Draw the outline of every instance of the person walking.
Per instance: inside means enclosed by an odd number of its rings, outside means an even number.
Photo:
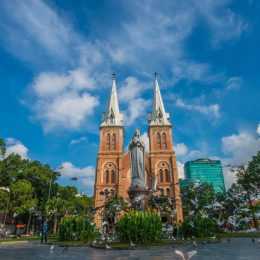
[[[41,243],[45,242],[46,243],[47,243],[48,237],[48,224],[46,219],[43,223],[41,233]]]

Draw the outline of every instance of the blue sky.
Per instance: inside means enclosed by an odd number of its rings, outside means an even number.
[[[185,161],[202,157],[220,158],[224,165],[246,163],[250,157],[260,149],[260,93],[259,89],[260,33],[260,2],[255,0],[233,1],[229,0],[145,1],[84,1],[60,0],[52,1],[12,0],[1,0],[0,5],[0,118],[0,136],[5,138],[8,146],[8,153],[15,152],[25,157],[38,160],[49,164],[56,169],[63,165],[61,183],[66,184],[77,185],[81,191],[91,194],[92,190],[99,136],[98,129],[102,113],[105,109],[111,86],[111,73],[116,72],[121,111],[124,113],[126,129],[125,146],[136,127],[140,128],[146,141],[147,115],[151,110],[153,73],[157,71],[160,75],[159,80],[166,109],[171,115],[171,120],[174,126],[174,141],[180,173],[182,176],[182,166]],[[234,179],[231,173],[225,168],[225,179],[228,186]],[[77,183],[70,181],[71,176],[80,176]]]

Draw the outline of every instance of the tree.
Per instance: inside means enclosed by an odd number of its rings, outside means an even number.
[[[104,234],[107,236],[108,234],[112,234],[115,230],[115,224],[117,220],[117,219],[122,212],[126,210],[127,206],[127,202],[121,197],[116,196],[112,195],[113,196],[108,197],[102,210],[103,212],[103,224],[102,222]]]
[[[10,192],[9,188],[5,187],[0,187],[0,212],[2,215],[3,216],[2,221],[4,225],[6,222],[6,220],[8,212],[10,200]]]
[[[6,146],[5,142],[1,137],[0,140],[0,159],[2,157],[3,158],[5,154],[6,150]]]
[[[62,218],[67,215],[78,215],[91,217],[92,199],[91,199],[84,195],[79,195],[76,188],[70,186],[64,187],[58,185],[55,194],[46,202],[45,207],[45,214],[53,220],[53,233],[56,234],[59,223]]]
[[[24,159],[19,155],[15,154],[11,154],[8,156],[0,161],[0,186],[8,187],[19,178],[25,169],[28,162],[29,161]]]
[[[11,184],[11,209],[15,216],[24,215],[29,215],[27,225],[27,233],[29,230],[32,213],[35,209],[37,205],[37,199],[33,197],[33,188],[30,182],[25,180],[19,180]]]
[[[258,229],[258,222],[256,216],[256,208],[254,204],[255,199],[256,200],[260,193],[260,152],[258,152],[256,156],[253,156],[252,160],[248,163],[248,167],[242,166],[235,168],[232,170],[236,173],[237,179],[237,184],[241,186],[245,193],[247,203],[248,203],[252,218],[255,228]]]
[[[53,218],[53,233],[56,234],[57,232],[58,223],[59,219],[65,215],[66,211],[66,201],[58,197],[53,197],[47,201],[45,208],[46,210],[46,215],[49,217]]]
[[[247,197],[246,199],[246,194],[242,187],[236,183],[235,182],[221,199],[220,197],[220,202],[223,208],[222,212],[223,228],[227,228],[229,231],[238,230],[248,229],[249,225],[250,216],[248,206]]]
[[[0,187],[11,190],[11,193],[8,193],[4,190],[0,190],[0,210],[3,210],[7,214],[11,215],[15,214],[17,220],[27,221],[28,225],[26,226],[29,228],[32,217],[43,217],[47,215],[49,217],[53,220],[53,226],[54,232],[56,232],[59,220],[66,215],[91,215],[92,204],[92,200],[86,196],[79,196],[76,188],[70,186],[64,187],[59,185],[57,181],[59,173],[51,169],[50,166],[37,161],[25,159],[17,154],[11,154],[4,157],[6,148],[3,139],[0,138]],[[7,208],[10,200],[12,202]]]
[[[194,235],[198,237],[209,236],[216,232],[218,228],[218,223],[220,215],[219,212],[222,207],[222,205],[217,201],[217,197],[212,186],[206,183],[191,183],[182,189],[182,200],[185,219],[184,218],[183,231],[185,236]]]
[[[9,192],[6,191],[2,189],[0,189],[0,213],[2,213],[6,211],[7,206],[9,198]]]
[[[45,209],[45,205],[50,196],[53,196],[56,192],[57,186],[55,183],[59,175],[59,174],[51,169],[48,165],[44,165],[42,164],[38,161],[28,161],[30,162],[26,162],[26,166],[25,168],[20,170],[20,173],[18,177],[20,179],[25,179],[29,181],[32,185],[33,186],[35,195],[38,199],[38,209],[43,213]]]
[[[25,180],[19,180],[11,184],[11,203],[13,212],[19,215],[19,214],[23,214],[28,212],[30,208],[32,208],[36,206],[37,201],[33,196],[33,190],[32,186],[30,182]]]

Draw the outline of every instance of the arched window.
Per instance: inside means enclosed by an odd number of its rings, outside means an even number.
[[[163,183],[169,183],[171,182],[171,178],[169,166],[168,162],[164,161],[160,161],[157,166],[157,170],[158,182]]]
[[[109,181],[110,178],[109,177],[110,173],[109,175],[109,170],[106,170],[105,173],[105,183],[108,184],[110,180]]]
[[[160,195],[163,196],[164,196],[164,190],[162,189],[160,189]]]
[[[115,164],[113,162],[109,162],[105,164],[103,169],[104,177],[104,183],[107,184],[111,185],[112,184],[116,184],[117,178],[117,173]]]
[[[169,196],[170,196],[170,189],[168,187],[166,190],[166,195]]]
[[[166,149],[167,147],[166,133],[163,133],[162,136],[162,149]]]
[[[161,148],[161,136],[159,132],[157,134],[156,140],[157,138],[157,146],[160,150]]]
[[[112,150],[115,150],[116,148],[116,135],[117,134],[113,133],[112,138]]]
[[[163,171],[164,170],[160,169],[159,174],[160,178],[160,182],[163,182],[164,180]]]
[[[170,182],[170,177],[169,170],[167,169],[165,169],[165,180],[166,182]]]
[[[108,133],[106,137],[106,149],[109,150],[110,150],[110,133]]]
[[[111,173],[111,183],[114,184],[116,183],[116,174],[114,170],[112,170]]]

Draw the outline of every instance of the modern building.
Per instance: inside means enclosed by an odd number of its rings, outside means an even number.
[[[113,76],[112,83],[112,89],[107,108],[100,125],[100,141],[96,169],[94,192],[94,205],[97,210],[95,216],[95,223],[100,227],[102,220],[102,210],[108,195],[109,194],[115,194],[129,201],[129,195],[128,193],[131,183],[130,156],[128,151],[124,151],[124,133],[125,129],[122,115],[120,111],[119,106],[115,76]],[[183,220],[182,206],[179,186],[176,160],[176,156],[173,148],[172,131],[172,125],[169,119],[169,115],[165,110],[161,95],[157,77],[155,75],[154,86],[154,92],[152,112],[149,117],[148,124],[149,152],[145,152],[144,158],[145,170],[145,177],[147,188],[151,190],[155,179],[157,184],[158,195],[162,195],[170,197],[175,201],[176,209],[175,221],[179,222]]]
[[[223,192],[225,191],[225,187],[223,174],[221,162],[220,160],[202,159],[196,159],[198,160],[190,161],[186,162],[184,167],[185,177],[184,185],[185,185],[190,182],[194,182],[207,183],[211,184],[216,192]]]

